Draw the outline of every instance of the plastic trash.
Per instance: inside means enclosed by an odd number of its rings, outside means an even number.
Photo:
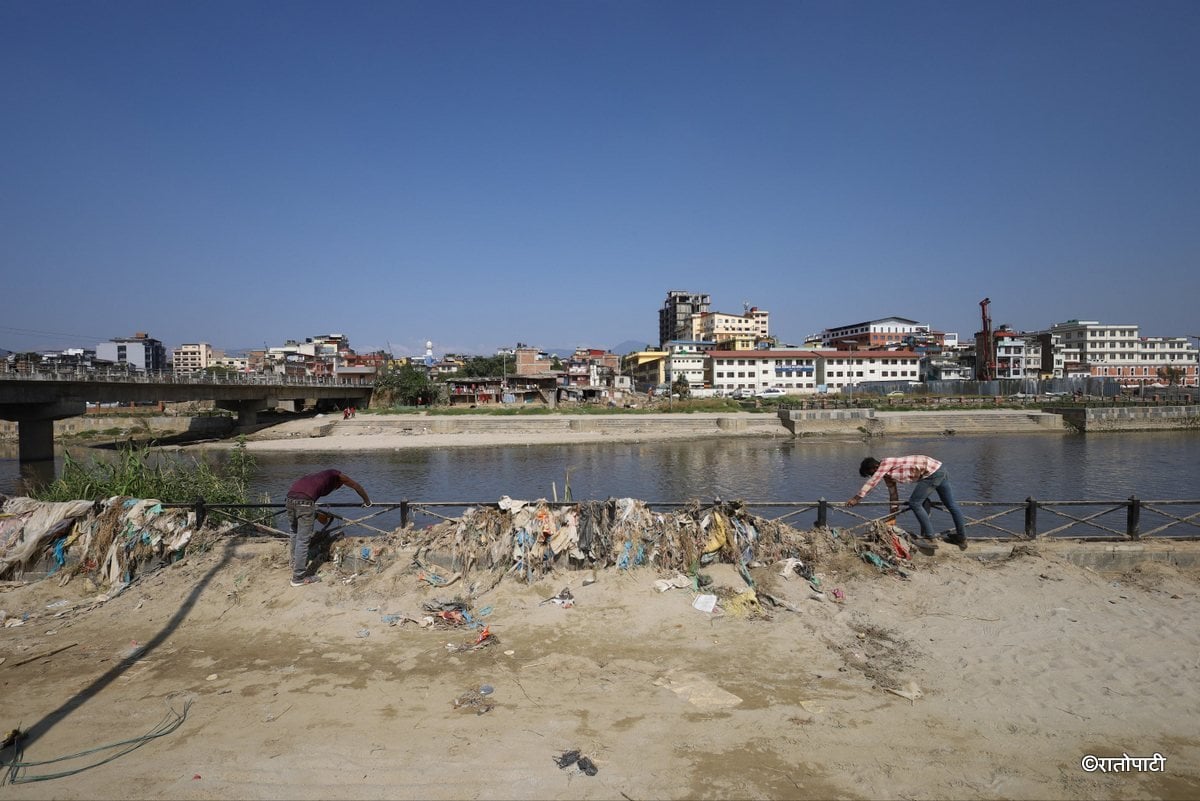
[[[703,612],[710,613],[714,611],[718,600],[716,595],[703,594],[696,597],[693,602],[693,607],[698,610]]]

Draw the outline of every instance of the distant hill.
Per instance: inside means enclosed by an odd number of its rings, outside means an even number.
[[[654,347],[655,343],[649,342],[645,340],[626,340],[612,347],[611,352],[622,356],[632,352],[640,351],[650,347]]]
[[[648,346],[653,347],[653,343],[648,342],[644,340],[626,340],[609,349],[613,353],[622,356],[632,352],[643,350]],[[546,348],[544,352],[562,359],[566,359],[572,356],[575,352],[575,348]]]
[[[3,348],[0,348],[0,359],[5,358],[12,353],[12,352]]]

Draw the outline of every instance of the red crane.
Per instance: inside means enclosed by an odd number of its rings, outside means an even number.
[[[990,298],[984,298],[980,303],[983,329],[977,347],[976,361],[977,367],[977,379],[981,381],[990,381],[996,379],[996,368],[995,345],[989,309]]]

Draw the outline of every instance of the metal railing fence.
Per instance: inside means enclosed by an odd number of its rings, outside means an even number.
[[[1031,497],[1021,501],[959,501],[970,538],[1027,541],[1045,538],[1118,541],[1136,541],[1152,538],[1177,540],[1200,539],[1200,499],[1143,500],[1133,496],[1125,500],[1038,500]],[[866,532],[874,523],[908,513],[904,502],[894,514],[888,501],[865,501],[854,507],[822,498],[814,501],[777,502],[743,501],[645,501],[647,508],[673,510],[697,507],[703,511],[735,505],[769,519],[801,528],[838,528],[852,535]],[[325,530],[350,531],[361,529],[368,536],[387,534],[425,521],[453,521],[459,518],[442,512],[447,510],[463,512],[472,507],[500,508],[498,501],[406,501],[378,502],[367,508],[355,503],[327,503],[317,507],[330,518]],[[164,507],[193,509],[200,522],[214,512],[274,536],[290,536],[284,528],[275,524],[275,517],[286,512],[284,503],[233,504],[198,501],[190,504],[168,503]],[[593,500],[551,501],[530,501],[553,508],[573,507]],[[886,511],[877,517],[861,514],[855,509],[885,507]],[[387,517],[399,524],[388,529],[368,522]],[[362,517],[351,517],[336,510],[357,509],[367,512]],[[940,504],[934,503],[931,509],[950,521]],[[798,519],[807,512],[814,517]]]

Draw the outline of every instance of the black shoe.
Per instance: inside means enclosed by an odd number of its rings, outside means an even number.
[[[946,537],[945,541],[950,544],[956,545],[961,550],[966,550],[968,546],[966,538],[962,535],[955,534]]]

